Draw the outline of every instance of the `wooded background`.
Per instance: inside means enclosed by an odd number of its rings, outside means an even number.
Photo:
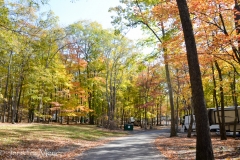
[[[191,97],[191,90],[185,45],[176,1],[142,0],[132,1],[128,0],[122,1],[122,5],[110,8],[110,12],[117,13],[113,18],[113,25],[116,29],[103,29],[100,23],[84,20],[80,21],[65,27],[60,27],[56,16],[50,11],[41,14],[40,9],[47,1],[33,1],[23,0],[18,2],[0,0],[0,84],[1,122],[47,122],[54,121],[60,123],[87,123],[100,125],[111,128],[116,128],[128,122],[131,116],[143,123],[152,125],[161,124],[161,116],[170,117],[173,124],[178,123],[179,117],[192,112]],[[210,108],[217,106],[232,106],[238,104],[240,51],[239,44],[239,5],[237,1],[222,0],[212,1],[188,1],[197,46],[206,106]],[[124,36],[125,31],[132,27],[140,26],[149,37],[134,42]],[[144,54],[144,48],[152,48],[152,54]]]

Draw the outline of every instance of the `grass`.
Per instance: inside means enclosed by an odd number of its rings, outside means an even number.
[[[38,139],[45,138],[56,138],[56,137],[60,138],[81,139],[81,140],[94,141],[107,137],[113,137],[126,135],[126,132],[118,131],[111,131],[102,129],[95,126],[87,125],[63,125],[41,124],[37,124],[21,125],[15,124],[3,125],[3,127],[0,123],[0,142],[4,142],[5,144],[10,143],[15,143],[26,138],[29,139],[34,139],[37,137]]]
[[[14,156],[18,159],[52,159],[52,157],[43,157],[42,151],[50,150],[59,154],[54,156],[54,158],[63,158],[70,155],[75,156],[85,150],[89,148],[103,144],[107,141],[111,140],[111,137],[118,137],[123,136],[128,134],[127,132],[119,131],[111,131],[94,126],[90,125],[68,125],[46,124],[0,124],[0,159],[10,159],[14,158]],[[71,146],[71,150],[67,149]],[[35,154],[29,154],[33,152]],[[33,156],[33,158],[30,157]]]

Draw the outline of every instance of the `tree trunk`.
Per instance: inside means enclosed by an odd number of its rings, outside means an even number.
[[[160,104],[160,126],[162,126],[162,108]]]
[[[178,128],[179,124],[178,126],[179,122],[179,100],[180,86],[180,82],[178,74],[178,68],[177,71],[177,95],[176,106],[177,104],[176,113],[176,125],[177,123],[176,129],[178,132],[179,126]]]
[[[197,53],[195,38],[193,33],[193,29],[187,4],[186,0],[177,0],[178,10],[179,8],[180,17],[182,24],[185,41],[186,46],[189,69],[190,78],[192,94],[192,100],[195,113],[196,125],[197,140],[196,143],[196,160],[213,160],[214,158],[210,133],[207,113],[202,84],[200,68]]]
[[[233,103],[235,107],[235,115],[234,124],[234,128],[233,137],[236,138],[236,130],[238,118],[238,105],[236,91],[236,69],[234,66],[233,81],[231,84],[232,94]]]
[[[10,87],[8,99],[9,100],[8,103],[8,109],[7,122],[9,122],[10,124],[12,115],[13,101],[13,89],[14,91],[13,86],[13,82],[10,81]]]
[[[173,94],[172,87],[170,78],[169,67],[167,62],[166,62],[167,60],[166,55],[164,59],[166,63],[165,64],[166,75],[168,88],[169,99],[171,111],[171,130],[170,137],[178,136],[177,135],[177,134],[175,126],[175,114],[174,116],[175,111],[174,109]]]
[[[5,88],[4,96],[5,100],[4,98],[3,113],[2,112],[3,117],[2,121],[4,124],[6,117],[5,119],[6,115],[6,109],[9,108],[7,100],[6,100],[8,96],[8,89],[10,74],[11,69],[12,59],[13,52],[11,50],[10,55],[8,67],[8,70]]]
[[[174,113],[175,113],[174,107],[173,94],[173,90],[172,88],[170,75],[169,66],[167,61],[168,59],[167,55],[166,50],[167,49],[163,48],[164,54],[164,58],[165,68],[167,83],[168,89],[169,99],[171,111],[171,130],[170,137],[178,136],[177,135],[177,134],[175,126],[175,117]],[[161,23],[163,38],[165,35],[165,31],[164,26],[162,21]]]
[[[239,0],[235,0],[234,13],[234,19],[236,31],[236,34],[239,35],[240,33],[240,22],[239,24],[240,18],[240,7],[239,3],[240,4]],[[236,56],[239,63],[240,63],[240,57],[239,53],[240,49],[240,38],[238,38],[238,50],[234,50],[236,51],[234,52]]]
[[[22,90],[22,81],[19,87],[21,88],[19,88],[19,92],[17,101],[17,105],[16,116],[16,122],[19,122],[20,120],[20,115],[19,117],[20,113],[19,114],[20,110],[20,105]]]
[[[160,102],[156,104],[157,112],[157,124],[156,124],[158,127],[159,123],[159,110]]]
[[[144,125],[144,129],[147,130],[147,109],[146,111],[147,108],[145,106],[144,111],[144,120],[145,118]]]
[[[67,115],[67,123],[69,126],[70,119],[69,115],[68,117]]]
[[[121,126],[125,125],[124,124],[124,113],[125,115],[124,105],[122,108],[122,113],[121,118],[122,116],[121,120],[122,118],[121,122]]]
[[[19,89],[21,88],[22,82],[22,76],[20,76],[20,77],[17,84],[16,83],[15,91],[15,95],[13,95],[13,101],[12,105],[13,103],[12,110],[12,124],[13,124],[18,121],[18,118],[17,113],[18,115],[17,107],[19,110],[19,107],[18,107],[20,103],[20,96]],[[14,90],[14,85],[13,88]]]
[[[89,95],[88,100],[89,109],[93,109],[93,97],[91,92],[89,92],[88,97]],[[94,125],[94,117],[93,113],[90,112],[89,115],[89,123],[90,125]]]
[[[19,78],[18,83],[16,87],[16,93],[15,98],[16,96],[15,102],[16,100],[15,105],[15,106],[16,112],[15,110],[16,114],[16,122],[19,122],[19,117],[20,103],[22,91],[23,79],[22,73],[21,73]]]
[[[108,88],[109,86],[107,85],[111,84],[111,80],[110,83],[108,79],[109,75],[109,71],[107,71],[106,76],[106,87],[105,85],[106,93],[107,107],[107,115],[108,117],[107,122],[107,126],[110,122],[110,109],[111,111],[110,102],[110,94]],[[105,125],[104,127],[106,127]]]
[[[212,64],[212,73],[213,77],[212,75],[214,89],[213,90],[213,98],[217,112],[217,116],[219,124],[220,129],[221,131],[222,124],[221,126],[221,121],[219,113],[219,103],[218,102],[216,88],[217,88],[216,83],[216,81],[214,73],[214,68]]]
[[[165,69],[167,81],[168,87],[168,93],[170,102],[171,112],[171,130],[170,137],[178,136],[177,135],[177,134],[175,126],[175,119],[174,112],[175,114],[174,108],[173,97],[173,93],[171,83],[169,68],[168,63],[166,57],[167,59],[167,56],[165,50],[167,49],[163,48],[164,53]],[[158,41],[162,43],[161,39],[160,38],[154,30],[147,24],[143,22],[142,22],[156,37],[158,40]],[[161,22],[162,32],[163,38],[165,35],[165,31],[164,27],[163,22]],[[167,119],[166,121],[166,126],[167,124]]]
[[[221,84],[220,85],[220,96],[221,112],[221,123],[218,124],[221,125],[220,130],[221,140],[227,140],[226,132],[225,127],[225,118],[224,103],[224,95],[222,83],[223,81],[221,70],[217,62],[218,61],[215,61],[215,65],[217,69],[219,77],[219,80]]]

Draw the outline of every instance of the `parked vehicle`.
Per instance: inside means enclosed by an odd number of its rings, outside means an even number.
[[[225,130],[228,132],[233,132],[234,130],[235,111],[235,107],[233,106],[229,106],[231,107],[226,107],[224,108],[225,124]],[[216,108],[210,108],[212,109],[208,109],[208,113],[210,129],[211,131],[215,131],[219,130],[219,123],[218,119],[217,110]],[[238,115],[237,120],[236,131],[239,132],[240,132],[240,106],[238,106],[237,109]],[[219,115],[221,119],[221,108],[219,108]]]
[[[233,132],[234,130],[235,111],[235,107],[233,106],[229,107],[225,107],[224,109],[225,123],[225,130],[228,132]],[[210,131],[215,132],[213,131],[217,131],[221,128],[219,128],[219,123],[218,119],[217,110],[216,108],[212,108],[208,109],[208,114],[210,129]],[[182,124],[185,130],[188,130],[191,120],[191,115],[185,115],[184,117],[183,115],[183,120]],[[238,106],[237,109],[238,115],[237,120],[236,131],[239,132],[240,132],[240,106]],[[196,115],[193,115],[194,119],[192,127],[193,131],[194,130],[196,129],[195,116]],[[221,119],[221,108],[219,108],[219,115]]]
[[[184,130],[188,130],[191,122],[191,115],[187,115],[183,116],[183,118],[182,127],[184,127]],[[195,116],[196,115],[193,115],[193,119],[192,130],[195,130],[196,129]]]
[[[140,126],[141,125],[141,121],[140,120],[136,120],[134,117],[130,117],[128,123],[133,124],[135,126]]]

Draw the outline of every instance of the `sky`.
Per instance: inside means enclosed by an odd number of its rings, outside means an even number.
[[[87,20],[96,21],[101,24],[105,28],[111,28],[111,13],[108,12],[108,8],[116,6],[119,4],[119,0],[75,0],[75,2],[71,2],[71,0],[50,0],[48,6],[44,6],[47,8],[53,10],[53,11],[58,17],[59,15],[60,23],[61,24],[65,25],[73,23],[79,20]]]
[[[120,4],[118,0],[75,0],[75,2],[71,2],[71,0],[50,0],[48,5],[44,6],[46,10],[50,10],[51,9],[55,14],[55,15],[59,17],[59,23],[61,26],[65,26],[72,23],[76,22],[80,20],[86,20],[95,21],[102,25],[105,29],[109,28],[113,28],[111,24],[111,15],[113,15],[113,13],[109,13],[108,10],[110,7],[114,7]],[[126,36],[131,39],[136,39],[141,38],[141,34],[139,29],[134,29],[129,32]]]

